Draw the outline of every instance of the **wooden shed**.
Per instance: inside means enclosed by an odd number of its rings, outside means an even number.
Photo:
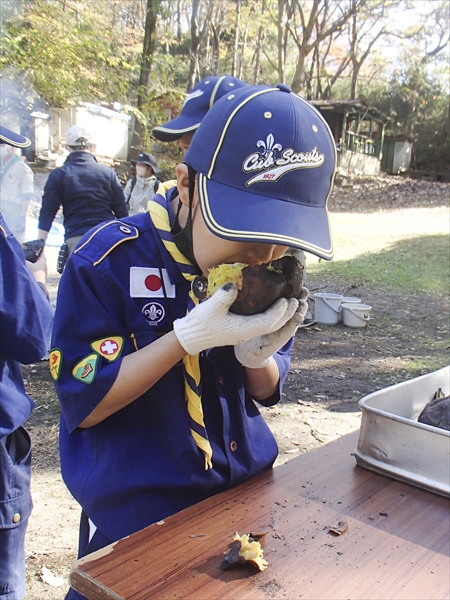
[[[370,106],[362,99],[356,100],[314,100],[310,101],[320,112],[330,126],[338,151],[338,168],[345,172],[359,172],[369,174],[376,174],[380,172],[385,128],[389,118],[375,108]]]

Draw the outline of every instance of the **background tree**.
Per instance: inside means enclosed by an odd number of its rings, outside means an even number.
[[[127,0],[2,0],[0,4],[0,26],[1,111],[6,111],[14,102],[27,116],[35,106],[69,107],[88,101],[110,105],[118,101],[137,121],[136,148],[150,143],[152,126],[179,112],[185,94],[204,76],[218,74],[233,74],[250,83],[290,82],[293,90],[308,98],[347,99],[361,96],[393,117],[391,132],[402,131],[414,139],[416,165],[424,165],[431,148],[444,148],[449,90],[447,64],[449,41],[448,2],[435,0],[431,3],[416,0]]]

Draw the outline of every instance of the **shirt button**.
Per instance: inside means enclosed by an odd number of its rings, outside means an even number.
[[[224,386],[224,380],[222,376],[219,376],[219,384],[222,386]]]
[[[21,519],[21,515],[19,513],[15,513],[12,518],[13,523],[18,523]]]
[[[231,452],[235,452],[237,450],[237,446],[238,446],[236,441],[234,440],[232,440],[229,445]]]

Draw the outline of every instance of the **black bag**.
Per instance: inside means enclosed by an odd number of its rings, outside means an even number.
[[[57,270],[58,274],[62,274],[69,255],[69,251],[68,247],[66,243],[64,243],[61,247],[58,255],[57,264]]]

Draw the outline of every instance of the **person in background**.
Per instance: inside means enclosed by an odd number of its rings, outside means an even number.
[[[146,212],[148,202],[156,194],[161,183],[156,177],[156,173],[161,173],[161,169],[158,168],[156,160],[154,156],[145,152],[141,152],[136,160],[131,160],[131,163],[135,165],[136,173],[136,177],[132,177],[127,183],[124,190],[124,195],[128,206],[129,214],[132,215],[142,212]]]
[[[26,219],[30,202],[34,197],[34,178],[32,170],[21,159],[16,153],[16,148],[24,148],[28,145],[16,145],[16,139],[27,139],[0,125],[0,209],[8,226],[19,242],[25,242]]]
[[[69,255],[73,251],[77,243],[88,230],[103,222],[127,216],[128,210],[120,182],[114,170],[104,165],[98,163],[94,154],[96,145],[90,132],[76,124],[66,131],[66,144],[69,154],[63,166],[55,169],[50,173],[44,188],[38,226],[38,238],[46,240],[54,218],[62,205],[65,231],[65,241]]]
[[[25,595],[25,558],[24,541],[28,521],[32,508],[30,485],[31,473],[31,440],[23,425],[28,418],[34,406],[32,399],[26,394],[20,365],[38,361],[47,353],[53,319],[53,311],[46,297],[46,261],[44,253],[33,263],[25,261],[23,249],[0,214],[0,432],[0,600],[22,600]],[[29,140],[12,132],[6,133],[2,126],[2,139],[13,147],[27,147]]]
[[[184,155],[188,149],[193,136],[205,116],[214,103],[226,94],[247,85],[246,83],[237,78],[226,75],[224,76],[213,76],[205,78],[198,83],[188,94],[184,102],[179,116],[160,126],[153,128],[152,132],[155,138],[163,142],[177,141]]]

